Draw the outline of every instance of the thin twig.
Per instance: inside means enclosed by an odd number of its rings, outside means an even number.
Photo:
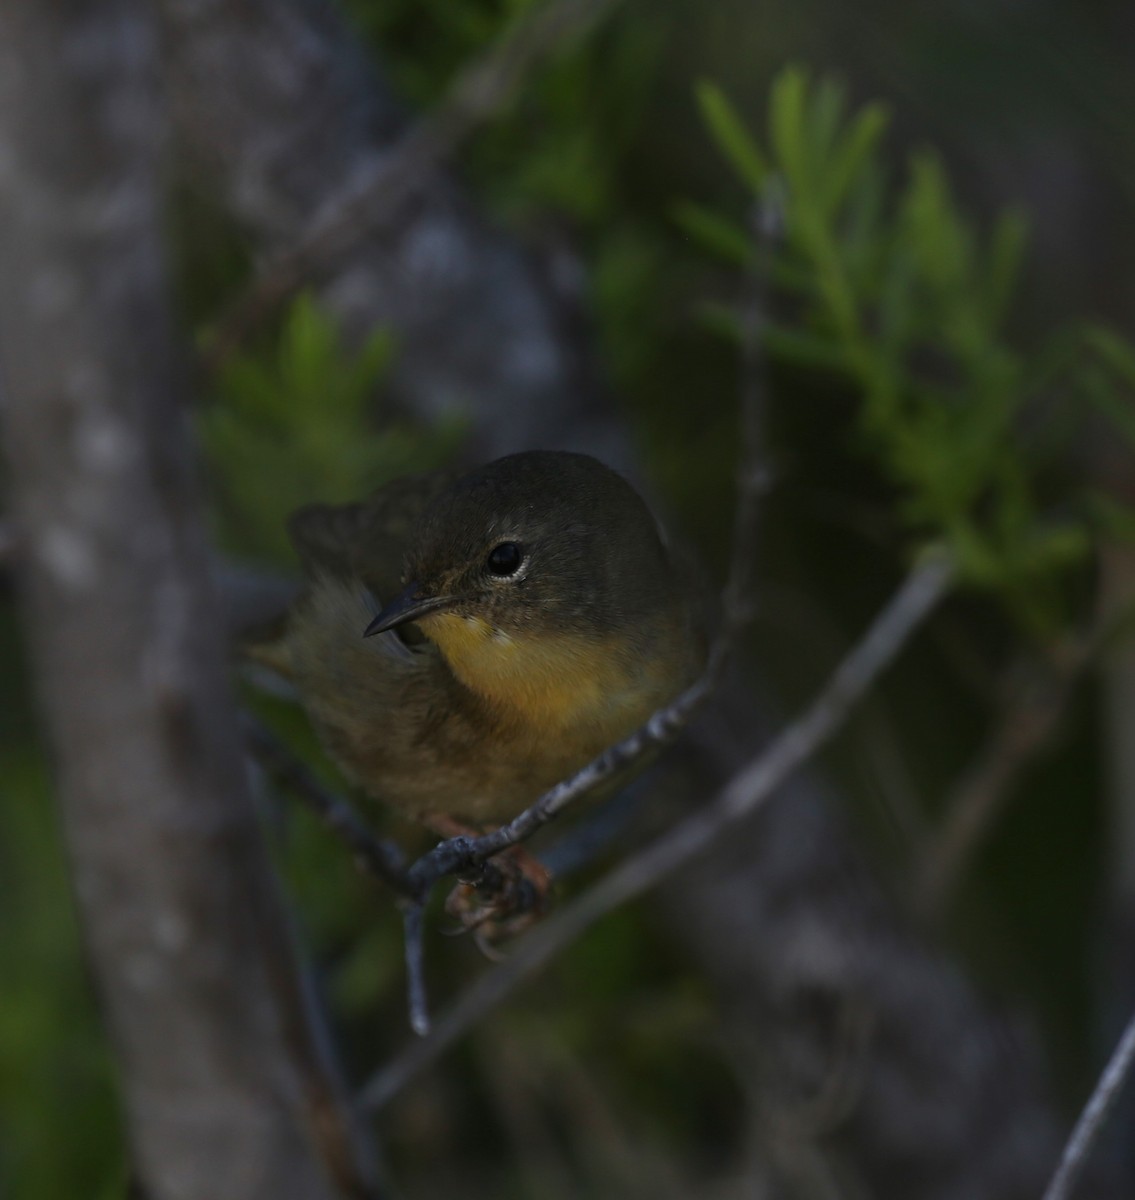
[[[1043,1200],[1071,1200],[1076,1183],[1107,1120],[1114,1109],[1135,1060],[1135,1013],[1129,1020],[1117,1046],[1074,1128],[1062,1155],[1060,1163],[1044,1195]]]
[[[411,1026],[415,1033],[424,1036],[429,1031],[428,1000],[425,992],[423,954],[424,907],[416,903],[409,903],[403,906],[404,940],[408,986],[408,1003]]]
[[[404,897],[412,898],[415,894],[404,868],[402,852],[394,843],[377,838],[349,804],[345,800],[324,788],[306,766],[294,757],[266,726],[245,713],[245,742],[252,754],[271,777],[298,797],[328,825],[352,850],[360,867],[380,879]]]
[[[1074,690],[1115,632],[1116,622],[1099,620],[1087,631],[1060,648],[1043,664],[1017,666],[1011,671],[1000,721],[968,770],[963,773],[946,808],[946,817],[922,857],[914,877],[914,907],[927,921],[941,917],[967,865],[1004,810],[1021,775],[1049,743],[1063,719]]]
[[[271,880],[287,919],[280,926],[266,929],[261,935],[279,1005],[281,1030],[310,1112],[309,1122],[323,1160],[344,1200],[381,1200],[390,1196],[380,1177],[379,1154],[357,1104],[353,1102],[331,1031],[327,1009],[317,989],[311,965],[306,959],[277,878]]]
[[[641,817],[643,808],[657,784],[657,778],[653,773],[639,777],[601,804],[585,819],[578,822],[558,840],[540,850],[540,862],[554,879],[561,881],[591,865],[599,856],[611,853]]]
[[[766,434],[768,402],[768,380],[764,356],[764,337],[768,322],[770,266],[783,241],[785,220],[783,188],[775,175],[767,182],[764,199],[753,206],[750,216],[751,238],[755,253],[746,281],[748,291],[741,309],[740,407],[741,454],[737,482],[736,511],[729,572],[722,599],[723,619],[722,639],[727,647],[751,618],[756,560],[756,546],[763,500],[772,483]]]
[[[361,1100],[369,1110],[384,1105],[523,980],[534,973],[604,915],[652,888],[675,870],[695,858],[739,822],[752,814],[839,729],[851,710],[946,593],[953,575],[952,564],[945,556],[933,556],[913,571],[852,652],[844,659],[818,697],[803,715],[786,728],[763,753],[731,778],[712,803],[615,868],[588,892],[553,916],[504,963],[478,981],[436,1025],[429,1037],[415,1042],[376,1075],[364,1089]]]
[[[1048,743],[1061,718],[1078,671],[1056,677],[1038,678],[1034,672],[1011,689],[999,722],[971,765],[964,771],[947,804],[945,818],[927,846],[914,873],[914,907],[928,921],[942,916],[969,861],[1004,809],[1014,787],[1024,771]]]
[[[359,239],[388,225],[475,129],[497,111],[528,72],[569,37],[589,26],[618,0],[555,0],[538,8],[480,58],[462,70],[443,99],[402,137],[391,152],[338,198],[325,205],[313,226],[297,243],[276,257],[220,318],[205,356],[205,368],[213,373],[247,336],[301,287]]]
[[[639,759],[650,749],[665,746],[684,728],[695,711],[711,693],[722,668],[725,657],[723,648],[712,654],[704,674],[671,704],[656,712],[645,725],[609,748],[570,778],[556,785],[510,822],[487,834],[475,838],[457,837],[446,840],[416,861],[408,871],[419,895],[425,895],[443,876],[466,874],[494,855],[527,839],[559,815],[568,805],[589,793]]]

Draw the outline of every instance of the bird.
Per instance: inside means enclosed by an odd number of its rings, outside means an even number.
[[[503,823],[642,724],[700,676],[707,655],[706,610],[697,575],[634,488],[619,473],[586,454],[532,449],[498,459],[466,473],[447,469],[390,481],[357,504],[307,506],[291,516],[288,528],[307,582],[263,660],[291,680],[328,753],[351,782],[372,798],[444,836]]]

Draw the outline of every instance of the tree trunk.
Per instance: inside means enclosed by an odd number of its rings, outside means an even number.
[[[0,10],[0,350],[6,388],[0,418],[10,469],[11,505],[22,534],[22,589],[31,659],[52,751],[64,829],[89,958],[118,1057],[138,1182],[151,1200],[322,1200],[334,1193],[314,1150],[313,1087],[287,1042],[297,1037],[304,1053],[314,1044],[303,1026],[287,934],[248,792],[224,663],[217,603],[211,594],[165,286],[159,163],[165,129],[156,75],[157,37],[145,0],[76,4],[53,0],[7,0]]]

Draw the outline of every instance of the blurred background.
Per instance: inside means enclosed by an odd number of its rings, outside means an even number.
[[[230,309],[263,262],[293,246],[322,205],[360,181],[423,113],[445,111],[454,80],[541,8],[537,0],[345,0],[341,3],[164,5],[163,78],[170,105],[167,242],[215,545],[228,561],[274,575],[295,571],[282,522],[300,503],[349,500],[401,472],[539,445],[588,449],[628,470],[720,581],[730,545],[739,389],[736,315],[754,259],[746,215],[770,176],[786,184],[786,244],[756,267],[772,277],[768,424],[775,481],[762,524],[758,613],[729,693],[692,741],[644,780],[658,824],[698,801],[813,695],[928,542],[946,543],[962,562],[962,584],[813,770],[716,858],[602,922],[382,1112],[376,1125],[396,1194],[411,1197],[1036,1197],[1135,999],[1135,658],[1124,629],[1135,586],[1132,370],[1135,11],[1117,2],[898,2],[625,0],[569,20],[437,173],[376,230],[361,224],[264,317],[216,350]],[[3,572],[0,609],[0,1194],[36,1199],[123,1196],[129,1174],[116,1072],[87,978],[10,571]],[[310,814],[261,789],[264,817],[355,1083],[406,1042],[399,916]],[[1135,1109],[1121,1108],[1084,1195],[1135,1195]],[[331,786],[344,789],[294,705],[244,680],[242,695]],[[472,944],[430,934],[431,987],[447,998],[486,968]]]

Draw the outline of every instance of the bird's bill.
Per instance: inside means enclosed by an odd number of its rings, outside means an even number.
[[[404,591],[384,606],[364,630],[363,637],[369,637],[395,628],[403,624],[411,622],[431,613],[452,607],[458,599],[452,596],[421,596],[418,583],[411,583]]]

